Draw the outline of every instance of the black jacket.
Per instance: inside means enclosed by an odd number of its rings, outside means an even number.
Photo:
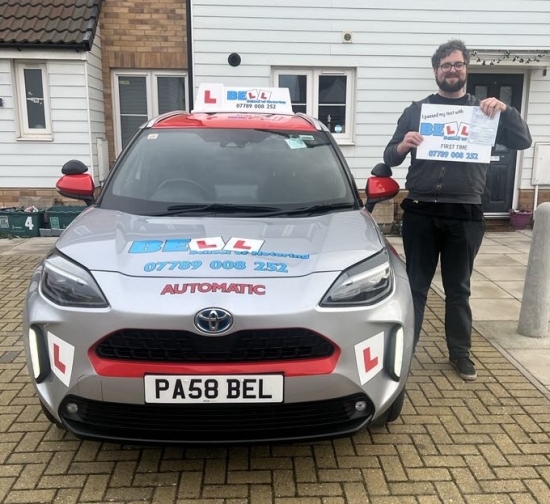
[[[452,203],[480,204],[482,195],[485,187],[488,164],[452,162],[444,160],[432,160],[416,159],[416,149],[411,149],[411,155],[412,161],[407,175],[405,188],[409,191],[408,197],[420,201]],[[508,105],[505,111],[501,112],[497,135],[496,143],[501,144],[511,149],[521,150],[529,148],[532,142],[529,128],[516,109]],[[384,162],[390,166],[398,166],[405,160],[406,156],[398,155],[397,146],[403,139],[407,131],[419,131],[421,109],[422,103],[430,103],[433,96],[429,96],[423,100],[413,103],[405,109],[398,121],[396,130],[384,152]],[[470,106],[479,105],[479,100],[474,96],[468,94],[466,103]]]

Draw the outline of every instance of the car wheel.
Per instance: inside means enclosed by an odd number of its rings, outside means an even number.
[[[388,423],[395,421],[400,415],[403,407],[406,391],[404,387],[400,394],[396,398],[392,404],[386,411],[386,412],[373,422],[371,425],[376,426],[382,426]]]
[[[42,412],[47,419],[53,424],[59,428],[63,428],[63,425],[56,419],[42,402],[40,402],[42,410]]]

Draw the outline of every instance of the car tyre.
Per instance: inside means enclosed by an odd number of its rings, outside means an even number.
[[[52,414],[42,402],[40,402],[42,410],[42,412],[47,419],[58,428],[63,428],[63,426]]]
[[[382,426],[388,423],[393,422],[398,419],[402,411],[405,397],[406,393],[406,389],[404,387],[403,389],[391,405],[386,411],[386,412],[373,422],[371,425],[376,426]]]

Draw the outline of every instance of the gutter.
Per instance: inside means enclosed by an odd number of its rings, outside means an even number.
[[[88,43],[84,44],[77,44],[49,43],[10,43],[0,42],[0,50],[4,48],[16,49],[22,51],[25,49],[33,50],[36,49],[61,49],[74,50],[77,52],[85,51],[89,51],[88,47]]]

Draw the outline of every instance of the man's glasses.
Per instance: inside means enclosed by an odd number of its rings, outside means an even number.
[[[458,62],[454,63],[445,63],[439,66],[440,69],[446,72],[450,71],[453,67],[458,71],[460,71],[464,69],[466,65],[465,62]]]

